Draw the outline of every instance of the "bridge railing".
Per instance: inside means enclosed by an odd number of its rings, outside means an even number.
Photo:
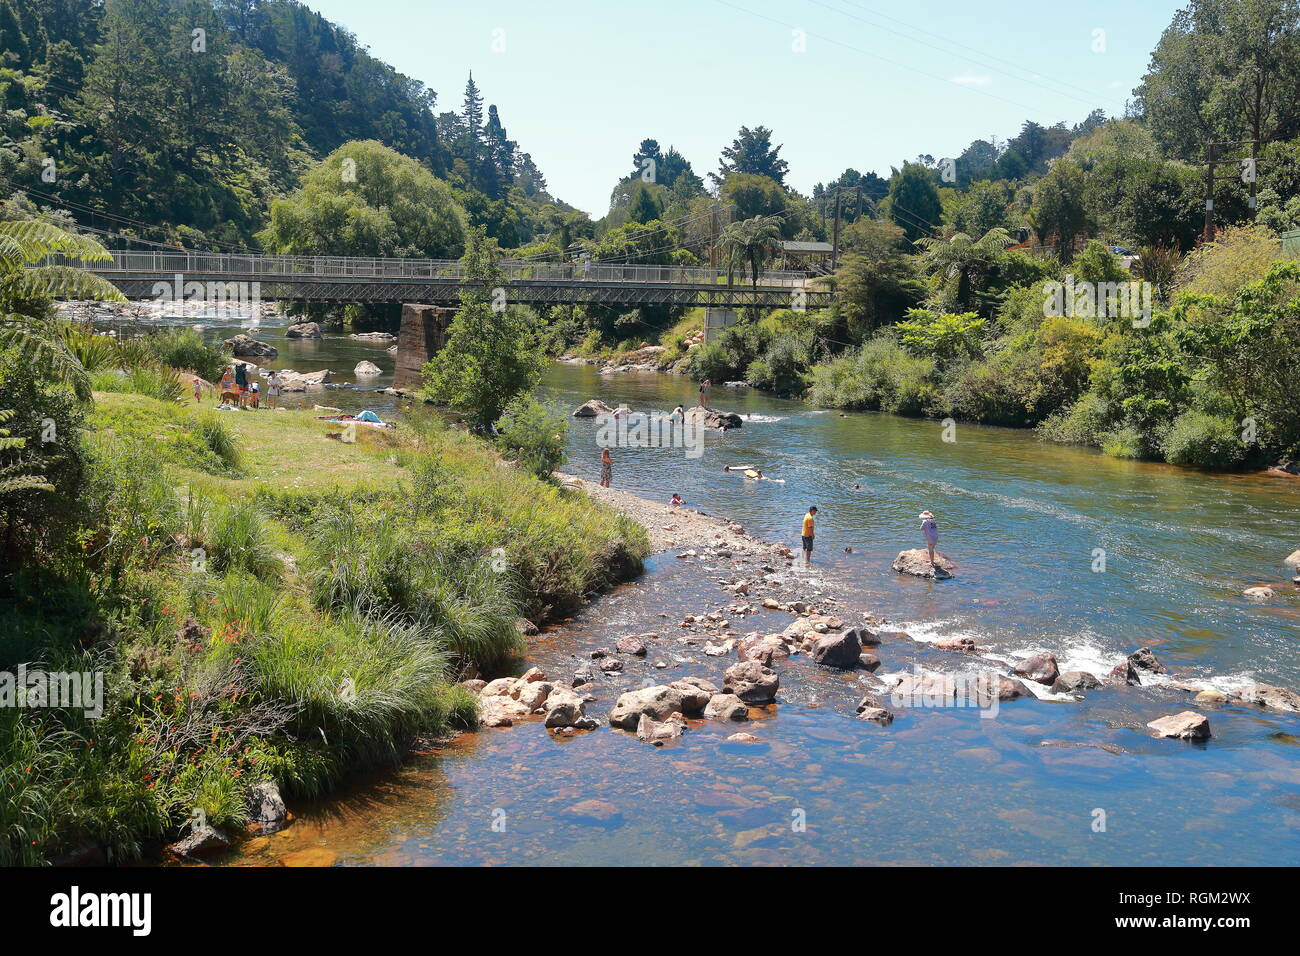
[[[164,281],[173,276],[279,280],[287,279],[428,280],[458,281],[466,278],[460,260],[357,257],[248,255],[112,250],[112,260],[91,265],[91,271],[107,276],[155,277]],[[507,281],[619,283],[634,285],[668,284],[687,285],[725,285],[726,271],[700,267],[609,263],[561,263],[503,259],[498,264]],[[758,280],[758,287],[803,288],[807,279],[802,272],[765,271]],[[747,275],[736,274],[735,285],[750,285]]]

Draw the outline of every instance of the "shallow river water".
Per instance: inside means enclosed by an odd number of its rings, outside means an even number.
[[[780,702],[746,728],[702,722],[674,744],[658,749],[607,727],[569,739],[552,737],[537,723],[464,735],[321,805],[295,807],[295,822],[281,834],[257,838],[229,863],[274,864],[302,849],[345,864],[823,863],[1292,864],[1300,859],[1300,716],[1243,706],[1207,708],[1215,737],[1201,744],[1151,739],[1145,722],[1192,706],[1186,693],[1158,687],[1093,690],[1083,701],[1019,701],[987,720],[974,709],[903,709],[888,728],[855,720],[859,678],[821,670],[797,657],[781,665]],[[1300,688],[1300,596],[1281,560],[1300,545],[1300,481],[1261,476],[1221,476],[1109,459],[1091,451],[1043,444],[1029,432],[958,425],[949,443],[940,424],[881,415],[825,412],[743,389],[713,388],[712,404],[748,416],[741,430],[707,436],[700,458],[677,449],[613,448],[615,486],[661,501],[679,491],[691,506],[738,520],[753,534],[797,546],[800,518],[809,504],[819,505],[817,567],[805,573],[809,589],[832,585],[919,640],[911,659],[951,670],[951,658],[924,646],[939,636],[970,635],[991,657],[1010,660],[1036,649],[1053,651],[1064,669],[1104,671],[1137,646],[1151,646],[1176,678],[1228,688],[1257,680]],[[672,628],[682,615],[719,603],[717,576],[668,554],[651,559],[646,573],[535,640],[529,662],[564,678],[589,651],[625,634]],[[643,412],[694,404],[695,386],[684,378],[648,373],[601,375],[588,366],[552,366],[540,392],[567,410],[593,396]],[[392,374],[385,349],[334,337],[310,345],[261,336],[281,347],[279,367],[347,369],[367,357]],[[936,583],[901,577],[888,568],[897,551],[921,545],[916,514],[924,508],[936,513],[941,550],[958,564],[954,580]],[[599,473],[595,423],[572,422],[568,470],[593,481]],[[724,660],[654,669],[632,660],[625,685],[697,674],[721,683]],[[389,413],[393,403],[371,393],[340,388],[307,393],[302,401]],[[721,471],[725,464],[756,465],[783,483],[749,481]],[[1240,596],[1245,586],[1279,584],[1277,598],[1260,605]],[[611,683],[587,709],[603,717],[618,694]],[[726,742],[737,728],[759,736],[757,745]],[[588,800],[604,801],[600,813],[583,812]]]

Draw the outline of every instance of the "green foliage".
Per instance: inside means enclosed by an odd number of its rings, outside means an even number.
[[[1172,464],[1209,468],[1228,468],[1241,463],[1246,457],[1247,449],[1240,437],[1240,424],[1229,417],[1192,409],[1178,416],[1161,439],[1161,450],[1166,461]]]
[[[847,250],[835,274],[838,310],[843,319],[843,335],[850,343],[860,343],[878,328],[897,321],[906,310],[919,304],[925,296],[925,285],[918,279],[915,261],[901,250],[904,231],[893,224],[877,220],[861,220],[845,231],[845,242]]]
[[[446,344],[423,368],[426,393],[437,402],[466,414],[477,430],[489,430],[516,396],[529,390],[540,377],[544,359],[528,316],[518,309],[496,308],[503,280],[496,262],[496,242],[487,239],[481,227],[471,231],[468,248],[462,261],[467,284],[460,296],[462,305],[451,323]]]
[[[209,382],[218,382],[228,358],[220,346],[208,342],[193,328],[163,330],[148,335],[145,339],[145,345],[159,364],[177,370],[191,372]]]
[[[513,400],[506,408],[498,425],[497,445],[507,457],[516,459],[537,477],[548,477],[555,469],[564,463],[569,417],[560,410],[546,407],[529,395],[521,395]]]
[[[887,200],[889,214],[893,222],[903,229],[909,241],[914,241],[922,237],[931,235],[937,230],[942,219],[942,209],[934,174],[919,164],[907,162],[890,179]]]
[[[878,410],[913,416],[924,414],[933,407],[938,398],[934,360],[916,356],[904,349],[890,330],[884,330],[858,348],[846,351],[831,362],[814,367],[810,400],[819,406],[851,409]]]
[[[981,337],[986,321],[972,312],[958,314],[936,313],[921,309],[912,309],[907,312],[907,320],[897,323],[899,342],[914,355],[932,357],[940,368],[961,360],[977,356],[981,350]]]

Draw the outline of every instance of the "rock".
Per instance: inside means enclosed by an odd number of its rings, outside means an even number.
[[[1137,670],[1158,674],[1167,672],[1165,667],[1148,647],[1143,647],[1129,655],[1127,660]]]
[[[818,639],[812,651],[812,658],[815,663],[824,666],[841,669],[852,669],[858,665],[861,649],[855,628],[838,634],[828,634]]]
[[[1107,678],[1107,683],[1118,686],[1135,686],[1140,685],[1141,681],[1140,677],[1132,662],[1127,659],[1112,669]]]
[[[380,343],[393,342],[397,340],[397,336],[388,332],[377,331],[379,332],[356,333],[350,334],[349,338],[354,340]]]
[[[748,708],[740,698],[730,693],[722,693],[711,696],[704,710],[704,717],[711,719],[741,721],[748,720]]]
[[[583,723],[586,716],[583,700],[575,691],[562,685],[557,685],[551,688],[542,705],[546,713],[544,727],[551,728],[574,727]]]
[[[540,632],[537,625],[531,621],[522,617],[518,617],[515,622],[515,629],[518,634],[522,636],[533,636]]]
[[[526,682],[520,690],[517,698],[518,702],[530,712],[534,712],[543,706],[553,688],[551,683],[544,681]]]
[[[627,730],[635,730],[642,714],[646,714],[656,720],[663,720],[673,713],[681,713],[684,706],[681,691],[668,685],[659,685],[623,693],[618,699],[609,717],[610,725]]]
[[[287,809],[275,781],[265,780],[253,785],[249,795],[249,812],[252,819],[261,824],[264,830],[268,832],[279,827],[287,817]]]
[[[876,655],[868,653],[860,653],[858,661],[858,666],[867,671],[873,673],[879,669],[881,665],[881,661]]]
[[[278,355],[278,350],[273,346],[256,340],[244,333],[240,333],[229,339],[225,340],[224,344],[229,348],[234,356],[241,357],[262,357],[273,358]]]
[[[688,677],[668,685],[680,693],[682,700],[682,710],[686,713],[698,713],[706,707],[712,696],[718,694],[718,688],[711,683],[698,678]]]
[[[758,704],[773,702],[779,687],[779,679],[776,672],[754,660],[735,664],[726,670],[723,688],[724,692],[734,694],[745,702]]]
[[[604,826],[614,826],[620,824],[623,818],[617,807],[609,801],[601,799],[588,799],[572,806],[566,811],[567,815],[579,822]]]
[[[776,599],[769,597],[763,599],[762,603],[762,607],[772,610],[781,610],[782,608],[781,604]]]
[[[213,827],[205,825],[194,825],[187,836],[169,846],[168,850],[183,859],[197,859],[227,850],[230,846],[230,841],[224,834]]]
[[[638,637],[632,636],[626,636],[618,639],[615,646],[618,652],[642,657],[646,656],[647,652],[646,646]]]
[[[296,339],[300,338],[307,339],[318,339],[322,338],[322,332],[318,323],[314,322],[305,322],[292,325],[285,330],[285,338]]]
[[[518,679],[521,683],[533,683],[545,681],[546,679],[544,672],[539,668],[535,667],[531,667],[522,674]]]
[[[1178,714],[1165,716],[1146,724],[1153,732],[1153,736],[1161,738],[1190,739],[1206,739],[1212,737],[1208,717],[1193,711],[1185,711]]]
[[[1233,694],[1244,702],[1256,704],[1276,709],[1294,712],[1300,712],[1300,694],[1284,688],[1265,684],[1253,684],[1238,691]]]
[[[1198,703],[1214,705],[1226,703],[1229,699],[1228,695],[1216,689],[1205,689],[1200,691],[1196,694],[1195,699]]]
[[[608,656],[600,659],[596,664],[602,672],[608,673],[621,672],[624,668],[623,661],[616,657]]]
[[[1014,700],[1022,697],[1036,699],[1036,695],[1026,684],[1014,678],[999,674],[989,674],[976,682],[976,702],[987,707],[990,698],[994,696],[1000,701]]]
[[[481,697],[501,696],[515,697],[517,693],[516,687],[517,679],[508,677],[501,677],[487,683],[481,690]]]
[[[748,661],[753,660],[769,666],[772,661],[787,658],[790,653],[789,648],[780,635],[763,635],[753,634],[742,639],[737,646],[737,653],[740,661]]]
[[[860,707],[857,713],[857,718],[861,720],[873,721],[886,726],[894,720],[894,714],[888,710],[877,706],[870,706],[864,708]]]
[[[1271,599],[1275,596],[1275,592],[1271,588],[1263,586],[1246,588],[1242,593],[1247,598],[1251,600],[1262,601]]]
[[[661,722],[653,719],[643,712],[639,717],[636,730],[638,740],[659,741],[675,739],[683,735],[686,729],[685,721],[680,713],[671,715],[668,719]]]
[[[1055,693],[1068,693],[1099,688],[1103,683],[1094,675],[1088,672],[1075,670],[1061,674],[1051,688]]]
[[[931,564],[926,548],[900,551],[891,565],[894,571],[919,577],[940,580],[951,578],[956,564],[936,550],[934,564]]]
[[[372,377],[382,374],[382,370],[378,366],[371,362],[363,360],[354,367],[354,374],[359,377]]]
[[[976,649],[975,641],[971,638],[967,637],[950,637],[940,639],[934,642],[933,646],[938,649],[949,650],[953,650],[965,652],[974,652]]]
[[[338,859],[338,852],[325,847],[309,847],[288,853],[280,859],[281,865],[287,867],[325,867],[332,866]]]
[[[458,686],[463,687],[475,694],[479,694],[486,686],[487,682],[481,679],[469,679],[459,682]]]
[[[332,381],[332,370],[325,369],[320,371],[302,373],[283,371],[280,375],[282,392],[301,392],[311,387],[319,387]]]
[[[756,742],[760,739],[752,734],[741,732],[740,732],[727,736],[726,740],[730,742]]]
[[[700,422],[704,427],[713,428],[722,431],[742,427],[743,419],[737,414],[699,406],[695,406],[685,411],[685,421],[693,425]]]
[[[527,716],[531,712],[528,707],[508,695],[486,695],[479,698],[479,722],[482,727],[511,727],[515,719]]]
[[[593,683],[598,680],[602,673],[599,669],[589,662],[581,665],[575,672],[573,676],[572,682],[574,686],[591,683]]]
[[[605,414],[612,414],[613,409],[601,400],[597,399],[592,399],[580,406],[572,413],[572,417],[587,418],[593,418]]]
[[[857,633],[860,644],[865,647],[870,646],[879,646],[882,642],[882,634],[872,631],[865,627],[858,627],[854,629]]]
[[[1051,653],[1041,652],[1032,655],[1016,664],[1012,669],[1012,673],[1017,676],[1050,686],[1055,682],[1059,675],[1056,659]]]
[[[1300,569],[1300,550],[1296,550],[1283,560],[1285,565],[1292,568]]]

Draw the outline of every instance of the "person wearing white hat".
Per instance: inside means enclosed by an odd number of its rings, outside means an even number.
[[[931,565],[935,565],[935,550],[938,540],[937,526],[933,514],[927,510],[921,512],[918,517],[921,521],[921,528],[924,534],[929,558]]]

